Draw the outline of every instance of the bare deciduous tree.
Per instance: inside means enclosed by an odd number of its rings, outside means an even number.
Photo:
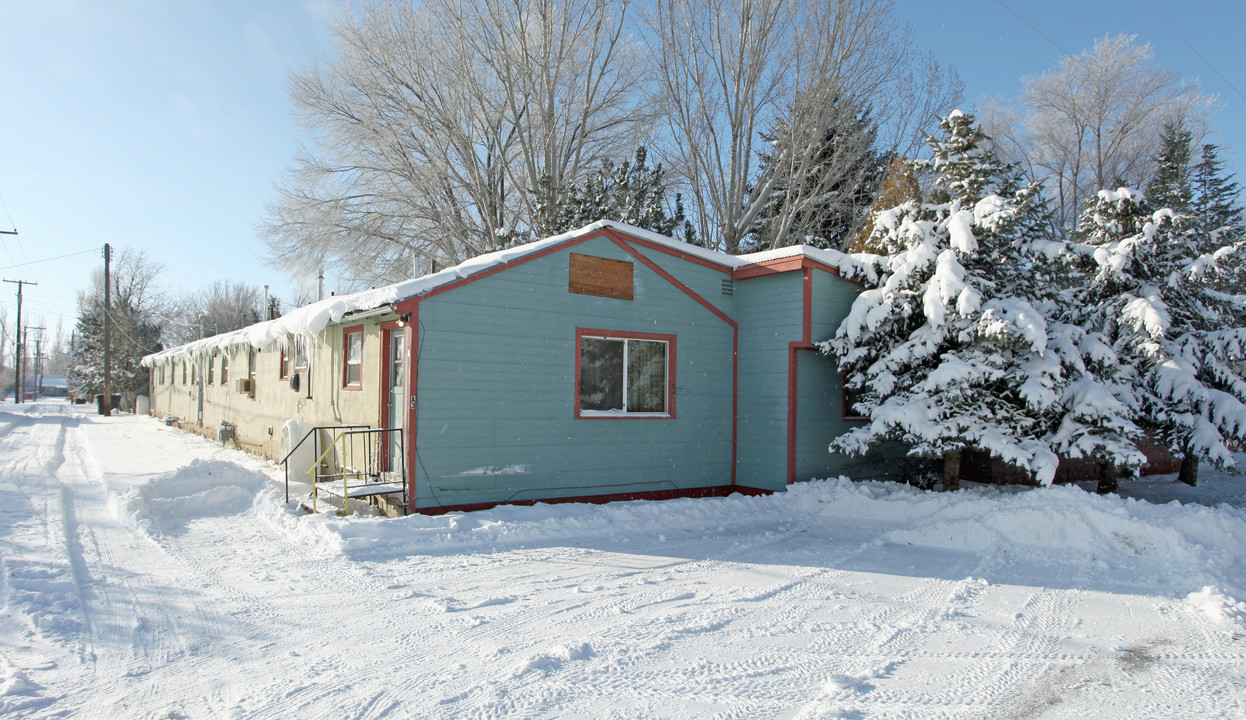
[[[1176,122],[1191,130],[1197,139],[1206,134],[1215,99],[1200,93],[1198,83],[1183,82],[1178,72],[1155,66],[1149,44],[1138,45],[1133,35],[1116,35],[1097,40],[1092,50],[1062,59],[1052,71],[1025,79],[1025,113],[1021,123],[1027,136],[1018,141],[1029,149],[1029,165],[1037,178],[1046,180],[1060,225],[1073,228],[1081,211],[1100,189],[1144,185],[1152,170],[1164,124]]]
[[[729,252],[737,251],[770,197],[774,183],[800,188],[821,155],[829,129],[849,122],[867,108],[890,140],[887,149],[907,154],[921,139],[915,128],[933,124],[960,94],[959,80],[915,48],[911,33],[892,19],[890,0],[656,0],[649,22],[657,77],[665,96],[673,166],[683,173],[698,212],[699,237]],[[801,211],[802,203],[817,197],[817,187],[809,193],[789,197],[771,235],[785,235],[784,219]],[[765,146],[762,131],[786,122],[783,142]],[[758,154],[764,150],[772,159],[772,172],[758,176]]]
[[[406,3],[377,3],[338,18],[338,56],[295,73],[291,82],[293,100],[312,138],[269,208],[263,225],[272,261],[295,274],[333,268],[347,286],[368,286],[409,276],[414,256],[449,264],[527,238],[532,209],[532,189],[546,176],[556,188],[634,146],[647,111],[641,101],[641,52],[625,32],[629,21],[627,2],[613,0],[428,0],[416,6]]]
[[[201,337],[201,328],[204,335],[213,335],[239,329],[263,320],[263,292],[259,288],[243,282],[218,280],[204,290],[184,296],[175,304],[172,315],[165,324],[161,340],[167,345],[179,345]]]

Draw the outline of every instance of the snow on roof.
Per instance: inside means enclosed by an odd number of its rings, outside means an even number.
[[[735,256],[689,244],[651,231],[611,220],[601,220],[572,231],[540,240],[478,256],[436,273],[356,293],[333,296],[293,310],[279,318],[194,341],[149,355],[142,359],[142,365],[149,366],[174,357],[202,354],[233,346],[246,345],[261,348],[275,344],[285,346],[291,336],[299,335],[314,339],[327,327],[353,314],[377,309],[419,296],[458,281],[504,265],[602,229],[614,229],[631,236],[732,269],[769,260],[802,254],[850,275],[869,266],[868,261],[838,252],[801,245],[742,256]]]
[[[802,256],[837,270],[845,278],[864,278],[871,281],[877,278],[873,268],[877,260],[882,260],[880,256],[863,253],[848,254],[839,251],[819,248],[808,245],[795,245],[733,257],[737,262],[736,267],[767,262],[789,257]]]

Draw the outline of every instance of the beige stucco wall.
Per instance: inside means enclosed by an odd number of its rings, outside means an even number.
[[[223,419],[235,425],[238,446],[274,459],[280,459],[282,428],[287,420],[295,419],[307,425],[357,424],[378,427],[383,353],[381,324],[398,319],[394,314],[329,326],[318,338],[308,343],[310,382],[293,391],[288,379],[280,378],[281,346],[275,345],[255,351],[254,393],[237,393],[235,381],[247,375],[248,346],[235,346],[212,355],[180,356],[164,362],[164,383],[159,364],[152,368],[150,394],[152,415],[159,418],[168,415],[178,418],[177,426],[215,439],[217,426]],[[342,367],[343,329],[362,325],[364,329],[361,389],[343,388]],[[197,421],[198,373],[203,372],[203,410],[201,422]],[[227,383],[220,383],[221,352],[229,353]],[[207,362],[213,362],[212,383],[207,383]],[[184,384],[182,367],[187,362]]]

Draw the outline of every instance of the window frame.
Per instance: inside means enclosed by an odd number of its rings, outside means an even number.
[[[287,351],[287,347],[284,345],[280,347],[280,360],[278,368],[278,379],[285,380],[289,378],[290,374],[290,368],[291,358]]]
[[[341,355],[341,387],[345,390],[357,391],[363,389],[363,362],[365,333],[363,324],[345,327],[342,332]],[[353,383],[349,381],[349,346],[350,338],[357,335],[359,339],[359,358],[355,365],[358,371],[358,379]]]
[[[595,329],[577,327],[575,343],[574,404],[574,419],[676,419],[676,335]],[[624,358],[626,358],[626,342],[632,340],[662,342],[666,344],[666,397],[666,412],[630,412],[626,410],[587,410],[581,408],[581,379],[584,338],[625,341]],[[624,376],[623,395],[626,404],[628,385],[626,359],[624,359]]]
[[[213,385],[215,381],[215,363],[216,359],[215,357],[216,353],[214,350],[209,356],[207,364],[207,373],[204,384],[207,386]]]
[[[229,356],[229,350],[227,349],[221,351],[220,385],[227,388],[228,384]]]

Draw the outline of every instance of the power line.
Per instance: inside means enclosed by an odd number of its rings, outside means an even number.
[[[1147,0],[1142,0],[1162,22],[1188,47],[1235,93],[1244,100],[1246,100],[1246,96],[1232,84],[1224,74],[1214,65],[1192,44]]]
[[[1066,57],[1072,60],[1085,69],[1084,65],[1073,55],[1066,50],[1050,37],[1040,30],[1002,0],[995,0],[998,4],[1021,21],[1028,27],[1058,50]]]
[[[11,231],[7,230],[0,230],[0,234],[11,235],[17,235],[18,233],[15,224],[14,224],[10,213],[4,200],[2,195],[0,195],[0,207],[3,207],[5,213],[9,220],[9,224],[12,229]]]
[[[66,258],[78,255],[97,252],[99,248],[92,248],[92,249],[80,251],[59,256],[32,261],[15,265],[0,267],[0,270],[4,270],[52,261]]]

